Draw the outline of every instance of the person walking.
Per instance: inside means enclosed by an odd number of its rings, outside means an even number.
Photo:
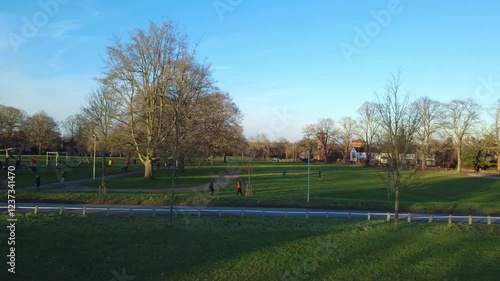
[[[40,176],[38,175],[36,175],[35,179],[35,183],[37,190],[37,192],[39,192],[39,188],[41,183]]]
[[[210,195],[213,195],[214,191],[214,179],[212,178],[211,177],[209,185]]]
[[[65,176],[66,174],[64,170],[63,169],[61,176],[61,181],[59,182],[64,183],[65,181]]]
[[[237,195],[236,193],[237,197],[240,193],[242,197],[243,196],[242,189],[242,184],[241,179],[238,179],[237,184]]]

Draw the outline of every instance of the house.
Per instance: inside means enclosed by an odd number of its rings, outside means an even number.
[[[351,163],[358,163],[366,160],[366,153],[364,147],[353,147],[351,150],[350,155],[350,159],[349,159]]]

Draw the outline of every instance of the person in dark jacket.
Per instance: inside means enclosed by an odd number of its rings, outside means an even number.
[[[35,183],[37,190],[38,193],[40,185],[41,184],[41,180],[39,175],[36,175],[35,179]]]
[[[211,177],[209,185],[210,195],[213,195],[214,191],[214,179],[212,178]]]

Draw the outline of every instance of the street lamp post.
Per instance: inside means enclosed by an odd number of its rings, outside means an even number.
[[[310,199],[310,158],[311,148],[308,148],[308,179],[307,196],[307,203],[309,203]]]
[[[96,166],[96,135],[93,135],[94,142],[93,157],[93,180],[95,180]]]

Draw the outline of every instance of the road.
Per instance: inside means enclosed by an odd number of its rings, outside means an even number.
[[[392,221],[394,218],[394,213],[378,211],[354,210],[318,209],[292,208],[232,207],[203,206],[175,206],[174,211],[177,216],[221,216],[244,217],[266,217],[289,218],[312,218],[335,219],[356,219],[387,220],[388,214]],[[34,212],[35,206],[38,206],[38,213],[61,213],[82,214],[85,207],[85,214],[104,215],[161,216],[168,215],[170,211],[168,206],[148,206],[126,205],[103,205],[81,204],[37,203],[16,203],[16,213],[23,213]],[[489,220],[494,224],[500,224],[500,215],[490,216],[492,217],[476,215],[453,215],[451,219],[453,223],[467,223],[482,224],[487,224]],[[428,214],[416,213],[410,215],[413,222],[428,222],[432,215],[432,222],[448,222],[450,218],[448,214]],[[7,213],[8,208],[6,203],[0,203],[0,213]],[[408,213],[400,213],[400,220],[408,220]]]

